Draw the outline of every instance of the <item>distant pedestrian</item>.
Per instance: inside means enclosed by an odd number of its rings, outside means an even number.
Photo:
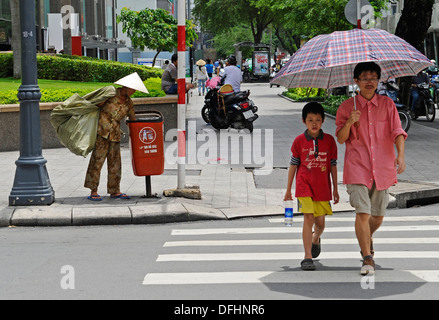
[[[195,79],[198,83],[198,88],[199,96],[203,95],[204,96],[205,95],[206,85],[206,81],[208,77],[207,71],[205,66],[206,62],[201,59],[196,62],[197,68],[196,66]]]
[[[356,214],[355,231],[360,246],[363,263],[360,273],[364,275],[373,274],[375,270],[373,243],[372,235],[381,226],[389,199],[388,189],[397,182],[397,175],[405,171],[404,147],[407,134],[402,128],[400,119],[395,104],[389,97],[377,94],[376,91],[381,74],[381,68],[374,62],[359,63],[355,68],[353,77],[360,90],[360,94],[345,101],[339,106],[336,117],[336,134],[338,142],[346,145],[344,161],[343,182],[347,187],[351,205],[355,208]],[[398,155],[395,157],[395,144]]]
[[[211,59],[207,59],[206,62],[206,66],[205,64],[206,69],[209,79],[211,79],[213,74],[214,69],[214,65],[212,63]]]
[[[295,195],[299,204],[299,211],[304,214],[304,220],[302,236],[305,255],[300,267],[304,270],[316,270],[312,259],[319,256],[321,249],[321,236],[325,227],[325,215],[332,215],[332,209],[330,204],[330,200],[334,199],[334,204],[338,203],[339,199],[337,180],[337,146],[334,138],[330,135],[325,133],[321,130],[324,121],[325,115],[322,105],[316,102],[312,102],[305,105],[302,111],[302,120],[307,128],[304,133],[295,138],[291,148],[292,154],[288,175],[287,189],[285,194],[284,201],[292,200],[292,185],[295,177],[296,181]]]

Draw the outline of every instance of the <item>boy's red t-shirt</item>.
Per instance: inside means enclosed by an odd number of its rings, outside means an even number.
[[[312,138],[306,131],[295,139],[291,148],[292,156],[295,161],[300,160],[296,173],[296,186],[295,197],[310,197],[315,201],[328,201],[332,200],[332,189],[330,176],[331,168],[331,159],[335,165],[337,158],[337,146],[335,140],[331,135],[321,132],[317,138]]]

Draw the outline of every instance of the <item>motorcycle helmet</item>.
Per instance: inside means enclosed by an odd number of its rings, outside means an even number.
[[[237,60],[235,56],[234,55],[230,55],[228,58],[228,60],[229,64],[234,65],[238,64],[237,63]]]

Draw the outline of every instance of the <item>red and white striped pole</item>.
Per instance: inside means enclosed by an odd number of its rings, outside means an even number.
[[[186,152],[186,122],[185,124],[186,116],[186,81],[185,77],[186,63],[186,19],[185,15],[186,11],[186,0],[178,0],[178,69],[178,110],[177,114],[178,116],[177,120],[178,138],[178,182],[177,189],[185,189],[185,174]]]

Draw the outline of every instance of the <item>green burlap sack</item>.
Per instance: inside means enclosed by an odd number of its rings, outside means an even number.
[[[99,104],[116,95],[116,89],[112,86],[108,86],[96,90],[82,97],[76,93],[63,103],[54,108],[51,113],[50,120],[52,125],[55,129],[60,142],[73,153],[85,157],[94,149],[96,140],[99,116]]]

